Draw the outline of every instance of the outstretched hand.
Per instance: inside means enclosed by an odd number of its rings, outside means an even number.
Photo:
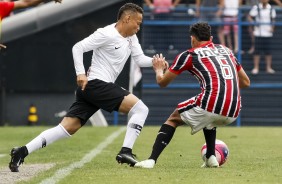
[[[162,54],[158,55],[160,54],[157,54],[153,56],[153,68],[155,71],[156,72],[160,71],[164,72],[169,66],[168,62],[165,59]]]
[[[77,85],[81,87],[82,90],[84,90],[88,82],[87,76],[85,74],[81,74],[77,76]]]

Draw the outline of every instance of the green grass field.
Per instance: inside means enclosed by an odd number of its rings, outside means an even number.
[[[103,184],[107,183],[112,184],[118,183],[125,184],[153,184],[157,183],[168,184],[181,183],[213,184],[234,183],[239,184],[282,183],[282,127],[240,127],[242,128],[230,127],[218,128],[217,138],[222,140],[227,143],[230,151],[230,155],[227,162],[220,168],[213,169],[209,168],[200,168],[202,161],[200,154],[200,149],[204,142],[202,131],[192,136],[188,127],[179,127],[176,132],[174,138],[159,159],[154,169],[147,169],[133,168],[126,165],[120,165],[116,163],[115,157],[122,144],[125,133],[123,132],[89,162],[78,168],[74,168],[69,174],[57,182],[61,184],[87,184],[91,183]],[[71,138],[59,141],[45,148],[33,153],[26,158],[24,165],[39,163],[55,163],[54,167],[46,171],[37,174],[29,180],[21,182],[31,184],[40,183],[46,179],[51,177],[60,169],[65,168],[69,168],[72,163],[78,162],[87,154],[94,149],[108,137],[122,127],[95,127],[85,126]],[[10,157],[8,153],[13,146],[17,146],[24,145],[33,138],[48,127],[0,127],[0,154],[8,154],[0,158],[0,168],[2,169],[8,165]],[[133,150],[137,155],[139,160],[146,159],[149,155],[156,135],[159,129],[159,126],[145,126],[142,131],[137,141]]]

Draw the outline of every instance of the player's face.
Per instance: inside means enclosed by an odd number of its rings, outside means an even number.
[[[143,18],[142,14],[138,13],[134,13],[134,14],[129,15],[128,19],[127,30],[127,36],[131,36],[135,34],[140,30],[140,26],[142,22]]]

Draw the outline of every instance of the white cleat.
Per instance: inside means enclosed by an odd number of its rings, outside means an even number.
[[[134,166],[134,167],[145,168],[150,169],[154,167],[155,163],[156,162],[152,159],[147,159],[149,160],[140,161],[142,162],[137,162]]]
[[[212,155],[208,158],[210,159],[205,159],[205,161],[201,167],[204,168],[215,168],[219,167],[219,164],[216,157],[213,155]]]

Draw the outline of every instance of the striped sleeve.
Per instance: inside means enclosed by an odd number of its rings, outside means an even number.
[[[176,57],[172,65],[170,66],[169,71],[178,75],[183,72],[183,71],[192,69],[193,65],[192,62],[192,58],[191,54],[187,51],[186,51],[184,52],[183,52]]]
[[[234,56],[231,52],[230,57],[232,61],[235,65],[236,67],[237,72],[238,71],[243,67],[241,65],[235,56]]]

